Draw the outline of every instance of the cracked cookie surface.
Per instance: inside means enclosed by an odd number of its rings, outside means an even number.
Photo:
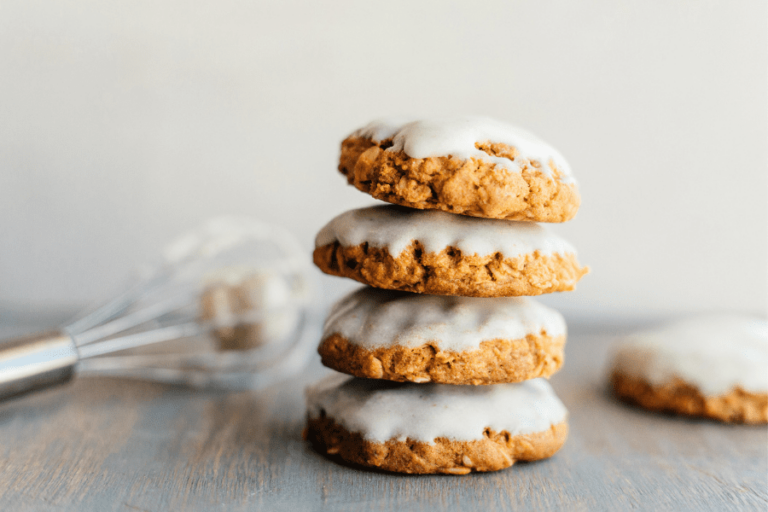
[[[359,377],[400,381],[479,385],[522,381],[539,377],[548,377],[559,369],[563,362],[566,327],[562,314],[529,298],[521,297],[483,298],[425,295],[363,287],[344,297],[333,306],[324,327],[321,344],[318,349],[324,365],[341,372]]]
[[[479,118],[468,118],[446,122],[424,121],[403,124],[386,120],[374,123],[354,133],[342,142],[339,171],[346,176],[348,183],[380,200],[416,209],[436,209],[458,214],[487,218],[547,222],[563,222],[574,218],[580,204],[580,195],[567,163],[556,150],[519,129],[496,121]]]
[[[358,433],[351,432],[339,425],[331,418],[309,418],[307,424],[307,437],[319,452],[332,456],[337,456],[348,462],[386,471],[411,474],[436,474],[465,475],[474,472],[486,472],[504,469],[520,461],[533,461],[551,457],[561,448],[567,437],[568,427],[566,422],[554,425],[544,432],[514,436],[505,431],[497,432],[487,429],[482,440],[462,441],[439,438],[432,443],[393,439],[382,443],[367,441]]]
[[[532,295],[571,290],[588,269],[579,265],[574,247],[538,224],[457,216],[437,211],[422,211],[393,206],[381,206],[348,211],[338,216],[322,229],[316,239],[316,248],[313,254],[314,263],[325,273],[349,278],[379,288],[431,294],[488,297]]]
[[[307,436],[319,450],[330,455],[336,455],[349,462],[384,470],[405,473],[438,473],[464,475],[474,471],[493,471],[509,467],[517,461],[530,461],[551,457],[563,444],[567,436],[567,411],[545,380],[539,379],[517,384],[501,384],[494,386],[454,386],[435,384],[403,384],[377,380],[357,379],[334,374],[307,389]]]
[[[555,292],[573,290],[577,281],[589,271],[580,265],[573,254],[546,256],[534,254],[519,258],[504,258],[500,255],[486,256],[464,256],[458,248],[450,247],[437,253],[425,253],[418,241],[397,257],[392,257],[386,249],[379,249],[364,245],[345,247],[336,242],[316,249],[313,254],[314,264],[327,274],[349,278],[374,287],[418,293],[480,297],[532,296]]]
[[[357,346],[337,333],[323,339],[318,349],[323,365],[343,373],[364,378],[420,383],[430,382],[459,385],[485,385],[518,382],[540,377],[548,377],[559,370],[564,360],[565,336],[530,335],[525,338],[513,340],[497,339],[482,342],[478,349],[465,352],[441,351],[431,342],[415,348],[398,346],[372,349]]]

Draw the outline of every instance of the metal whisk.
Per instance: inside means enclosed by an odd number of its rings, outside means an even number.
[[[68,381],[75,375],[105,375],[147,379],[205,387],[246,388],[267,384],[301,369],[309,358],[313,341],[306,334],[309,298],[308,257],[293,237],[284,230],[248,218],[227,217],[215,219],[174,241],[167,247],[159,264],[136,284],[105,304],[59,330],[0,341],[0,399]]]

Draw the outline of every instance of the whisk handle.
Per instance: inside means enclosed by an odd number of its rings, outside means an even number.
[[[53,331],[0,341],[0,400],[16,395],[66,382],[73,376],[75,367],[78,361],[78,352],[72,337],[62,331]]]

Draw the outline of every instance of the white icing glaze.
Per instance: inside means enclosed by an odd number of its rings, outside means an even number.
[[[321,417],[321,411],[350,432],[359,432],[365,439],[375,442],[385,442],[391,439],[404,440],[408,439],[432,443],[438,437],[466,441],[482,439],[485,428],[517,435],[546,431],[553,425],[565,422],[568,412],[545,379],[534,379],[520,383],[485,386],[460,386],[440,384],[395,383],[383,380],[359,379],[335,374],[306,389],[308,413],[311,418]]]
[[[320,230],[316,238],[316,248],[339,241],[342,246],[354,246],[366,242],[375,248],[387,248],[391,256],[396,257],[415,240],[419,241],[427,252],[438,252],[450,246],[460,249],[464,255],[485,256],[499,252],[506,258],[513,258],[539,251],[542,255],[563,254],[576,254],[575,249],[568,242],[536,223],[528,222],[478,218],[452,214],[436,210],[419,210],[390,205],[383,205],[347,211],[335,218]]]
[[[335,304],[325,324],[323,338],[337,333],[356,345],[367,348],[398,346],[413,348],[432,342],[441,350],[458,352],[477,349],[483,341],[497,339],[520,339],[530,334],[538,335],[544,330],[551,336],[566,335],[566,327],[563,317],[557,312],[531,299],[518,297],[481,298],[425,295],[363,287],[345,297]]]
[[[412,158],[421,158],[449,156],[463,160],[474,158],[491,163],[518,173],[532,162],[540,163],[540,170],[546,175],[552,176],[554,170],[550,161],[562,172],[561,181],[566,182],[574,182],[570,167],[567,162],[557,150],[527,131],[509,124],[482,117],[463,117],[465,118],[424,120],[409,122],[402,119],[387,118],[374,121],[353,133],[353,136],[372,139],[377,142],[392,138],[394,144],[386,151],[403,151]],[[476,148],[474,144],[483,142],[502,143],[516,148],[519,154],[513,159],[492,156]]]
[[[628,337],[616,350],[613,367],[629,375],[642,378],[655,385],[662,385],[677,377],[695,386],[705,395],[714,396],[730,393],[736,386],[753,393],[768,393],[768,322],[760,319],[731,315],[713,315],[705,317],[691,318],[673,323],[651,331],[637,333]]]

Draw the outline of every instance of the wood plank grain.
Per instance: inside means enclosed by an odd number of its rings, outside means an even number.
[[[155,511],[252,510],[425,511],[439,509],[491,510],[767,510],[768,498],[766,490],[768,431],[762,427],[734,426],[646,413],[616,402],[603,387],[603,366],[609,337],[574,334],[568,342],[565,367],[551,382],[571,412],[571,435],[563,450],[550,460],[517,465],[505,471],[461,477],[433,476],[405,476],[367,471],[335,463],[312,451],[301,439],[304,412],[302,388],[325,372],[317,362],[301,377],[262,391],[231,393],[200,392],[171,386],[114,379],[83,378],[71,385],[0,405],[0,510]]]

